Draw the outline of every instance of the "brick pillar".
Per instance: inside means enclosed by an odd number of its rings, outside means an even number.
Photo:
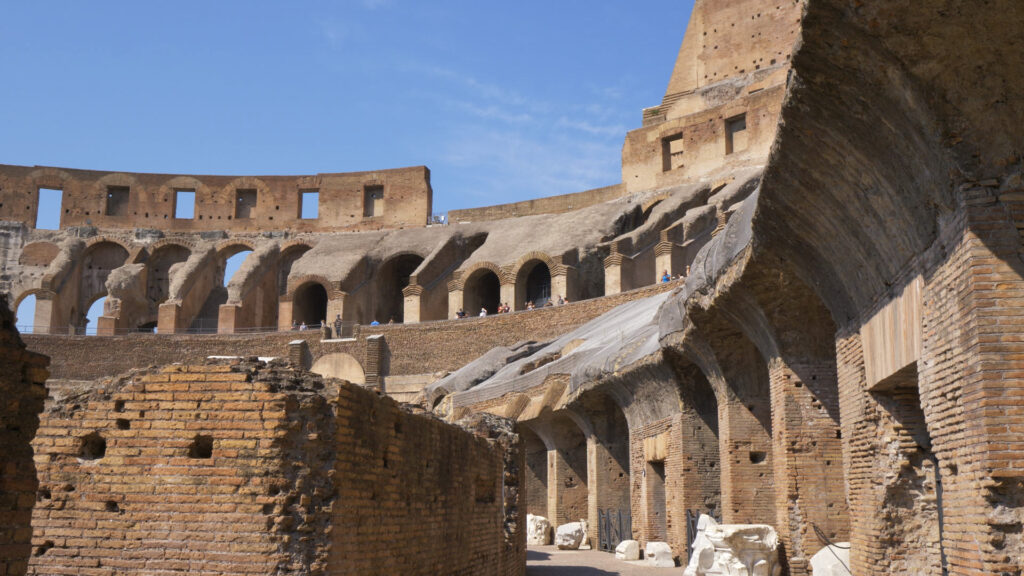
[[[563,484],[566,478],[571,475],[571,470],[564,454],[556,449],[548,449],[548,480],[547,484],[548,496],[548,509],[547,516],[555,529],[560,525],[577,520],[569,518],[562,504],[562,496]]]
[[[774,525],[785,547],[791,576],[808,575],[810,559],[822,546],[812,527],[817,526],[835,542],[848,542],[850,522],[847,508],[842,463],[842,443],[839,424],[838,386],[834,359],[791,365],[776,357],[769,365],[772,412],[773,444],[773,463],[777,520]]]
[[[181,310],[181,304],[172,302],[165,302],[159,306],[158,313],[158,326],[157,330],[159,334],[175,334],[182,331],[179,325]]]
[[[579,299],[578,274],[577,268],[573,266],[558,266],[556,271],[551,279],[551,293],[556,302],[559,294],[573,303]]]
[[[106,316],[101,316],[97,318],[96,335],[99,336],[114,336],[117,331],[117,318]]]
[[[231,334],[236,333],[237,328],[239,328],[238,323],[240,319],[239,315],[241,311],[241,306],[234,304],[224,304],[219,307],[218,314],[218,326],[217,330],[218,334]]]
[[[723,521],[728,524],[774,524],[776,520],[774,498],[772,452],[772,439],[752,412],[737,398],[732,398],[719,405],[719,437],[721,468]]]
[[[423,287],[417,284],[410,283],[407,287],[403,289],[403,323],[407,324],[418,323],[421,321],[421,308],[423,304]]]
[[[614,252],[604,261],[605,275],[605,295],[612,295],[633,289],[632,281],[633,267],[632,259],[619,253]]]
[[[366,385],[376,388],[383,392],[383,369],[386,357],[386,341],[383,335],[373,335],[366,338],[366,357],[365,380]]]

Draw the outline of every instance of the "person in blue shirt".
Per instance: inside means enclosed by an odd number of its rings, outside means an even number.
[[[379,320],[378,322],[375,318],[370,324],[372,326],[376,326],[380,325]]]
[[[666,269],[663,271],[663,275],[661,278],[661,282],[663,283],[667,283],[671,281],[671,277]]]

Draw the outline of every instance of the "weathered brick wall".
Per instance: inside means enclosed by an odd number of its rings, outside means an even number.
[[[774,359],[769,365],[771,386],[774,476],[777,520],[774,524],[785,547],[791,576],[809,573],[809,559],[824,545],[816,535],[815,526],[834,542],[848,542],[850,521],[847,509],[843,471],[841,434],[839,427],[839,403],[835,361],[830,360],[788,364],[780,359]]]
[[[424,226],[431,211],[432,195],[429,170],[424,166],[367,172],[331,173],[301,176],[227,176],[181,175],[111,172],[62,168],[0,165],[0,219],[19,222],[34,229],[38,208],[38,189],[43,188],[62,190],[60,227],[93,226],[108,230],[146,228],[168,231],[260,231],[269,229],[303,231],[367,230]],[[382,186],[384,208],[382,214],[364,215],[366,186]],[[194,191],[194,218],[175,218],[176,190]],[[301,219],[301,191],[319,192],[318,219]],[[256,193],[255,204],[247,217],[237,213],[238,190],[250,190]],[[115,204],[110,195],[111,187],[127,191],[125,202]]]
[[[487,221],[541,214],[557,214],[579,209],[619,198],[626,193],[625,187],[621,184],[574,193],[486,207],[455,210],[450,211],[448,217],[450,223]]]
[[[386,374],[418,374],[456,370],[496,346],[508,346],[523,340],[547,340],[556,338],[620,304],[668,290],[675,286],[657,284],[630,292],[532,311],[486,317],[403,325],[360,326],[355,342],[321,342],[319,332],[315,331],[236,335],[171,335],[77,336],[24,335],[30,349],[51,356],[52,378],[82,380],[108,377],[141,367],[176,363],[198,363],[210,356],[263,356],[288,357],[288,342],[298,339],[307,340],[313,360],[329,353],[340,352],[352,355],[365,367],[366,337],[383,333],[387,343]]]
[[[159,574],[392,574],[400,564],[408,574],[465,573],[521,574],[525,564],[523,532],[518,518],[521,460],[516,437],[483,423],[470,433],[436,420],[403,412],[391,400],[353,385],[341,385],[276,364],[244,363],[237,365],[172,366],[107,382],[48,407],[34,444],[40,481],[39,500],[33,518],[31,575],[148,573]],[[459,555],[437,553],[433,561],[425,562],[427,551],[452,540],[458,543]],[[385,504],[393,508],[385,526],[380,507]]]
[[[963,191],[962,205],[956,216],[945,222],[935,246],[907,267],[923,271],[922,343],[919,360],[870,389],[865,374],[865,353],[857,327],[839,332],[837,347],[844,453],[851,521],[851,567],[856,574],[1020,574],[1024,547],[1019,528],[1024,518],[1024,486],[1020,481],[1022,421],[1019,357],[1021,351],[1019,294],[1024,293],[1019,238],[1012,211],[992,187],[978,186]]]
[[[37,484],[30,443],[39,425],[38,415],[42,410],[46,391],[43,386],[46,376],[46,357],[26,351],[13,325],[13,319],[8,310],[5,299],[0,294],[0,366],[0,394],[4,398],[0,405],[0,576],[24,574],[30,553],[30,522]]]
[[[368,390],[350,386],[341,389],[338,411],[339,425],[335,443],[339,448],[334,476],[341,490],[333,512],[332,547],[327,571],[332,574],[388,575],[393,574],[522,574],[525,567],[525,502],[518,499],[524,495],[523,456],[517,445],[507,445],[508,438],[487,439],[473,436],[440,421],[403,412],[397,404]],[[503,500],[523,517],[514,534],[505,534]],[[511,467],[501,456],[510,450]],[[499,450],[494,443],[507,443]]]

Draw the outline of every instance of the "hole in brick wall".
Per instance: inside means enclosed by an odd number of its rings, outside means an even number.
[[[144,418],[146,414],[147,413],[143,410],[140,410],[139,412],[139,416],[140,418]]]
[[[262,513],[266,515],[268,515],[273,514],[274,510],[274,504],[270,503],[268,503],[263,505],[262,509]]]
[[[39,500],[48,500],[52,498],[52,494],[50,489],[44,488],[40,488],[37,495]]]
[[[117,412],[122,412],[124,411],[125,403],[123,400],[116,400],[114,406],[114,411]]]
[[[841,430],[836,429],[836,439],[842,439],[842,434]]]
[[[38,557],[43,555],[52,548],[54,547],[54,541],[47,540],[41,545],[36,548],[34,555]]]
[[[131,427],[130,421],[126,419],[116,419],[116,425],[117,429],[122,430],[129,430]]]
[[[60,215],[62,207],[62,190],[58,189],[39,188],[38,193],[37,213],[35,225],[35,229],[56,230],[60,228]]]
[[[386,456],[382,458],[383,468],[387,469],[389,467],[389,463],[387,458]]]
[[[955,464],[948,464],[948,471],[950,475],[957,475],[958,473],[958,466]]]
[[[106,449],[106,441],[102,436],[95,432],[89,434],[82,438],[79,451],[79,457],[84,460],[96,460],[104,457]]]
[[[281,491],[280,487],[276,486],[270,486],[268,489],[268,493],[270,496],[274,496],[279,495]]]
[[[120,508],[116,501],[110,500],[105,502],[105,510],[108,512],[120,512]]]
[[[803,385],[801,381],[796,381],[794,384],[796,388],[800,388],[804,386]]]
[[[213,444],[213,440],[212,436],[202,435],[196,435],[192,443],[189,448],[188,454],[189,458],[200,459],[208,459],[212,457]]]
[[[196,194],[194,190],[175,190],[175,198],[174,215],[175,219],[193,219],[195,216],[195,198]]]
[[[758,464],[762,463],[766,460],[767,452],[759,451],[751,451],[749,454],[749,458],[751,463]]]
[[[64,484],[61,489],[65,492],[73,492],[77,489],[74,485],[70,484]]]

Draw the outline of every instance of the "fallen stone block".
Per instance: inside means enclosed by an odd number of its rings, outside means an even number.
[[[639,560],[639,555],[640,551],[639,542],[635,540],[624,540],[618,544],[615,550],[615,555],[617,559],[625,561],[634,561]]]
[[[649,565],[656,567],[676,567],[671,548],[666,542],[648,542],[645,548],[645,556]]]
[[[548,545],[551,541],[551,525],[547,518],[530,514],[527,515],[527,545]]]
[[[568,550],[577,550],[586,538],[586,534],[583,523],[579,522],[574,522],[558,526],[555,533],[555,544],[559,549]]]
[[[781,567],[778,561],[778,538],[774,529],[767,525],[721,525],[709,516],[703,514],[698,521],[698,533],[694,541],[692,555],[683,576],[780,576]]]
[[[823,548],[812,557],[810,561],[814,576],[848,576],[850,573],[850,543],[839,543]]]

